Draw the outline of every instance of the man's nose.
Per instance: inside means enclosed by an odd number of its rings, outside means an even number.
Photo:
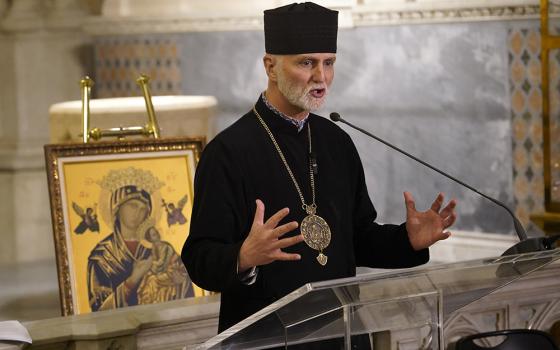
[[[320,64],[319,64],[314,68],[312,78],[314,82],[324,82],[325,77],[324,72],[323,66]]]

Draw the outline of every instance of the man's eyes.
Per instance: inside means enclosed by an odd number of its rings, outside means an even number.
[[[316,63],[312,60],[303,60],[299,62],[300,65],[304,67],[311,67]],[[335,60],[327,60],[322,63],[326,66],[333,66],[335,62]]]

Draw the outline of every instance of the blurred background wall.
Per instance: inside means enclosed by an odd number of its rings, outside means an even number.
[[[529,214],[543,210],[543,179],[538,0],[401,0],[333,0],[317,2],[341,11],[336,74],[328,102],[320,114],[327,115],[332,111],[401,147],[512,206],[532,234],[539,234],[529,220]],[[214,135],[250,109],[267,84],[263,68],[264,41],[261,10],[289,3],[285,1],[121,0],[0,0],[0,203],[1,238],[0,265],[53,260],[54,255],[48,193],[42,147],[49,142],[48,109],[52,103],[80,99],[79,80],[86,73],[95,79],[94,98],[141,95],[133,80],[142,72],[151,76],[153,95],[214,95],[218,101],[218,114],[210,126]],[[381,222],[402,222],[405,214],[402,191],[412,191],[420,208],[427,208],[440,190],[459,201],[456,230],[514,239],[511,221],[506,212],[467,190],[349,129],[365,166],[368,187]],[[551,59],[557,88],[560,55]],[[558,114],[558,102],[553,100],[553,113]]]

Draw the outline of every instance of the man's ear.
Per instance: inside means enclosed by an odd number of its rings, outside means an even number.
[[[276,81],[277,76],[276,73],[275,69],[278,59],[272,55],[268,54],[264,54],[266,55],[263,58],[263,62],[266,73],[270,81]]]

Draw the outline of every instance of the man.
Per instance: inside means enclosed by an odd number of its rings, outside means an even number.
[[[264,12],[266,53],[263,60],[268,80],[267,88],[250,111],[210,142],[201,156],[195,179],[195,194],[190,233],[182,252],[182,258],[193,281],[202,288],[221,292],[219,332],[224,330],[308,282],[354,276],[357,266],[390,268],[411,267],[427,262],[429,258],[428,246],[450,235],[445,230],[455,222],[455,202],[451,201],[442,211],[443,197],[441,193],[427,212],[416,212],[412,195],[405,193],[407,220],[403,225],[380,225],[374,222],[377,215],[368,195],[362,165],[354,144],[346,133],[327,119],[311,113],[323,104],[334,76],[338,13],[312,3],[289,5]]]

